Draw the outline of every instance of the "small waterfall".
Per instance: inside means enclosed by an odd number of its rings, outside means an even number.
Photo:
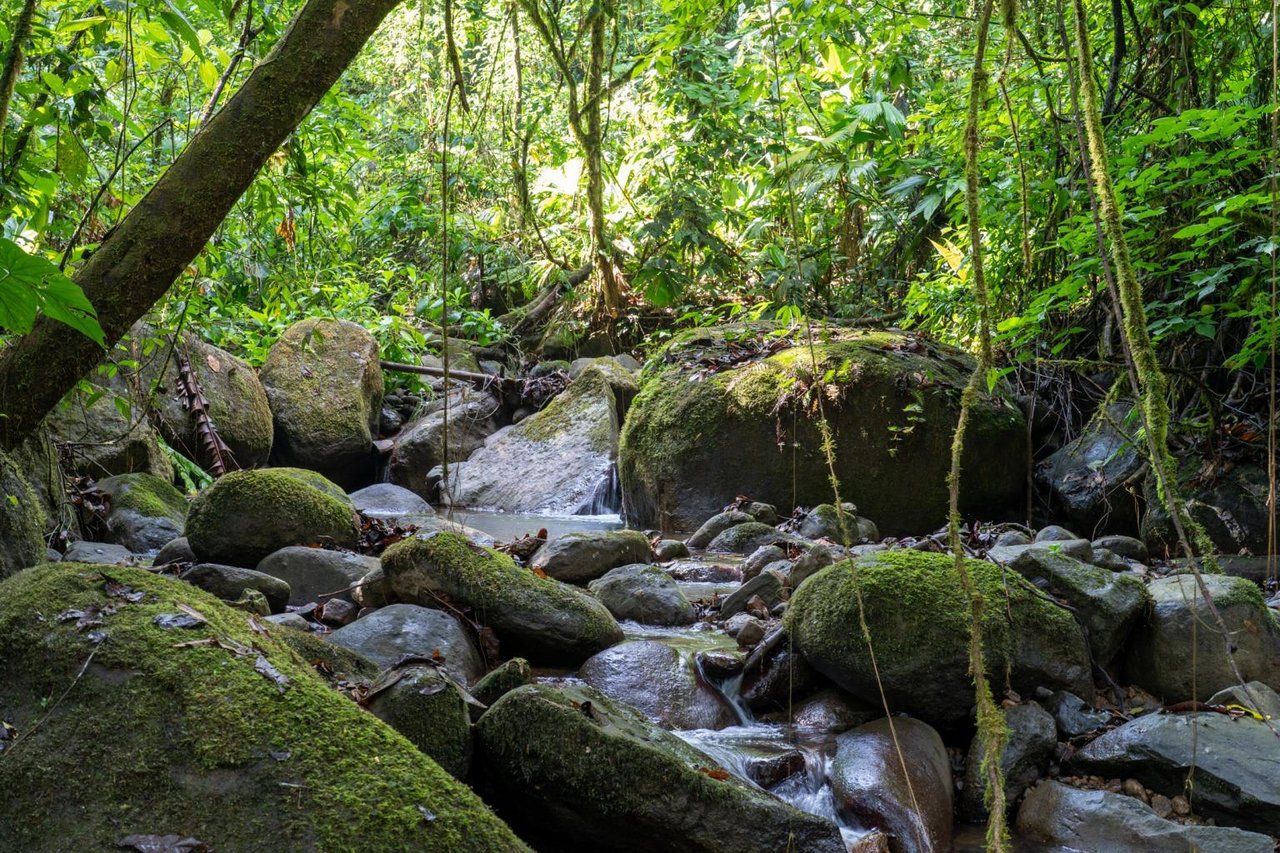
[[[591,516],[598,516],[619,515],[621,508],[621,490],[616,463],[611,462],[607,470],[596,484],[589,496],[579,505],[572,515]]]

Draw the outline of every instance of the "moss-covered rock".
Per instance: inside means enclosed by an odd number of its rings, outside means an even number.
[[[387,670],[375,681],[363,702],[372,713],[394,728],[456,778],[465,779],[470,767],[472,751],[471,723],[463,689],[444,671],[431,665],[410,665]]]
[[[747,555],[766,545],[781,545],[790,541],[794,541],[794,537],[784,534],[772,526],[755,521],[751,521],[735,525],[718,534],[707,546],[707,552],[712,553]]]
[[[1210,481],[1201,480],[1199,459],[1186,458],[1181,461],[1178,472],[1179,488],[1189,512],[1203,527],[1216,548],[1224,554],[1252,553],[1266,555],[1268,546],[1268,477],[1265,465],[1240,464]],[[1154,480],[1149,474],[1144,484],[1147,512],[1142,519],[1141,534],[1153,555],[1172,555],[1180,552],[1176,531],[1156,492]]]
[[[59,448],[69,473],[98,479],[112,475],[139,472],[151,473],[163,480],[172,481],[174,472],[172,465],[159,443],[157,434],[144,416],[143,410],[121,395],[103,388],[94,387],[87,391],[77,390],[64,399],[44,420],[51,438]]]
[[[552,849],[607,851],[719,851],[737,853],[794,850],[809,853],[838,853],[846,848],[834,823],[798,810],[763,791],[722,772],[714,760],[649,722],[638,712],[589,687],[530,685],[507,693],[478,721],[476,753],[501,813],[533,841]]]
[[[15,572],[46,560],[45,527],[45,514],[38,497],[21,470],[8,455],[0,452],[0,578]]]
[[[434,850],[442,853],[526,849],[474,795],[398,734],[323,683],[307,663],[276,637],[279,630],[255,630],[248,616],[185,584],[140,570],[72,564],[39,566],[0,583],[0,701],[17,734],[0,761],[0,810],[21,819],[0,821],[0,848],[11,850],[105,850],[133,833],[190,835],[219,850]],[[179,605],[192,609],[206,621],[189,628],[161,626],[186,615]],[[96,616],[93,627],[55,618],[68,610]]]
[[[906,550],[876,553],[827,567],[804,582],[791,597],[784,623],[795,646],[814,667],[861,700],[880,701],[876,672],[859,625],[861,600],[886,698],[893,712],[906,712],[946,731],[972,726],[973,686],[968,670],[969,608],[950,556]],[[1020,577],[988,562],[969,560],[968,569],[971,580],[984,599],[983,643],[989,673],[995,685],[1003,685],[1006,670],[1013,688],[1030,696],[1036,687],[1061,688],[1089,697],[1093,690],[1089,653],[1081,630],[1067,609],[1056,606]]]
[[[252,568],[271,553],[287,546],[331,544],[343,547],[354,547],[358,534],[355,511],[341,489],[314,472],[291,469],[257,469],[229,473],[201,492],[192,502],[186,522],[185,533],[195,554],[202,560]]]
[[[440,593],[458,605],[472,609],[472,618],[493,628],[507,653],[514,652],[537,662],[577,664],[623,639],[621,629],[605,607],[590,596],[570,586],[517,567],[508,556],[480,546],[453,532],[439,532],[404,540],[383,552],[383,571],[396,599],[426,607],[440,607]]]
[[[77,536],[81,533],[77,516],[65,493],[65,474],[56,447],[47,429],[41,427],[27,436],[9,455],[34,491],[45,514],[45,530],[47,534],[65,530]]]
[[[491,705],[508,692],[517,688],[533,682],[533,671],[528,661],[522,658],[513,658],[503,663],[477,682],[470,691],[474,698],[486,705]]]
[[[767,325],[742,325],[683,332],[645,367],[643,384],[624,425],[618,456],[626,518],[634,525],[690,530],[742,494],[773,502],[787,514],[797,504],[812,506],[831,499],[828,472],[817,423],[805,413],[808,401],[793,402],[798,388],[814,383],[814,371],[807,342],[698,379],[696,357],[705,351],[717,356],[727,351],[726,339],[755,338],[775,330]],[[934,529],[945,521],[952,433],[958,416],[960,393],[974,366],[961,352],[899,332],[829,329],[814,343],[827,416],[834,433],[842,493],[891,535]],[[975,410],[965,444],[962,510],[988,517],[1016,504],[1024,491],[1026,435],[1021,411],[1003,396],[983,396]],[[784,453],[779,446],[780,429],[789,443]]]
[[[105,522],[113,540],[136,554],[156,550],[180,536],[185,523],[188,507],[187,499],[169,482],[147,473],[120,474],[100,481],[97,487],[110,496],[110,510]]]
[[[352,322],[328,319],[308,319],[290,326],[273,346],[260,372],[275,421],[273,457],[279,464],[316,470],[348,490],[366,484],[373,479],[375,465],[372,441],[378,428],[384,386],[377,342],[365,329]]]

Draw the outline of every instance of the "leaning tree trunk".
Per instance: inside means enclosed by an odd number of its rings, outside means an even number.
[[[241,88],[190,143],[149,192],[108,237],[74,277],[96,309],[109,346],[115,343],[165,292],[199,252],[265,163],[343,72],[398,0],[308,0],[268,57],[255,68]],[[23,439],[75,384],[101,360],[102,350],[88,338],[69,333],[63,325],[41,317],[33,330],[0,353],[0,446],[11,447]]]
[[[618,316],[621,300],[611,244],[606,228],[604,210],[603,131],[602,126],[603,72],[606,32],[606,15],[603,4],[597,4],[590,13],[590,52],[586,72],[585,131],[582,135],[582,144],[585,150],[588,185],[589,235],[596,268],[598,273],[604,307],[611,317]]]

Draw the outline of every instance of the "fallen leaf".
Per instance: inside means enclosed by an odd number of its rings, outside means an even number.
[[[125,837],[116,844],[118,848],[134,850],[140,853],[207,853],[213,849],[207,844],[194,838],[175,835],[149,835],[137,834]]]
[[[279,692],[283,693],[290,684],[288,677],[279,672],[264,656],[259,655],[255,661],[254,668],[257,672],[275,683]]]
[[[721,768],[710,768],[701,766],[697,768],[700,773],[718,781],[727,781],[732,776],[729,772]]]
[[[153,619],[153,623],[159,627],[168,630],[197,628],[205,624],[203,620],[195,618],[187,614],[162,613],[156,615]]]
[[[210,370],[215,373],[219,373],[221,369],[221,364],[218,358],[213,354],[211,353],[206,356],[206,362]]]

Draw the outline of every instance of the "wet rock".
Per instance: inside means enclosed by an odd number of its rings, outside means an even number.
[[[901,549],[874,554],[858,559],[857,587],[849,561],[830,566],[807,580],[791,597],[784,622],[797,650],[819,671],[861,700],[880,703],[880,690],[859,625],[859,591],[872,638],[882,638],[875,647],[879,673],[890,707],[947,730],[971,727],[972,682],[968,674],[969,610],[950,556]],[[968,563],[970,578],[988,600],[1003,602],[998,612],[988,609],[983,628],[987,664],[995,673],[1009,669],[1012,688],[1029,697],[1038,686],[1071,689],[1092,696],[1091,668],[1083,633],[1069,613],[1047,601],[1023,579],[990,563],[975,560]]]
[[[508,692],[526,684],[533,683],[534,675],[530,664],[522,658],[514,658],[503,663],[474,684],[469,691],[477,700],[486,705],[491,705]]]
[[[36,493],[23,473],[7,454],[0,453],[0,578],[43,561],[46,548],[44,534],[46,516]]]
[[[771,563],[787,559],[788,555],[786,550],[776,545],[766,545],[758,548],[745,559],[741,565],[742,580],[748,580],[758,575],[763,568]]]
[[[1268,685],[1256,680],[1242,685],[1234,685],[1216,693],[1207,702],[1211,705],[1236,705],[1251,710],[1276,724],[1280,724],[1280,695]]]
[[[349,497],[356,510],[366,517],[385,519],[398,519],[410,516],[430,516],[436,513],[429,503],[418,494],[394,483],[387,482],[374,484],[351,493]]]
[[[759,596],[767,609],[782,600],[785,578],[773,571],[766,570],[742,585],[722,601],[720,609],[721,618],[726,619],[747,609],[749,603],[754,597]]]
[[[1155,853],[1184,853],[1190,849],[1207,853],[1271,853],[1275,843],[1265,836],[1227,827],[1187,826],[1163,819],[1148,806],[1129,796],[1098,790],[1079,790],[1055,781],[1043,781],[1029,792],[1018,813],[1016,827],[1018,834],[1031,840],[1074,850],[1131,850],[1136,840],[1141,838],[1141,849]]]
[[[645,382],[629,413],[620,445],[619,470],[627,518],[634,524],[689,530],[743,493],[778,503],[783,496],[799,505],[813,506],[830,499],[828,472],[816,421],[803,417],[792,419],[789,404],[778,410],[779,401],[811,368],[808,343],[692,380],[697,356],[726,351],[726,338],[760,338],[782,328],[768,323],[682,331],[650,363]],[[831,329],[831,338],[815,343],[817,359],[832,370],[832,383],[846,393],[841,403],[826,412],[839,453],[836,474],[860,512],[887,525],[885,535],[906,534],[939,527],[946,519],[950,441],[958,411],[958,395],[974,369],[962,352],[898,332]],[[1000,394],[983,396],[965,444],[965,469],[984,472],[962,486],[962,513],[989,516],[1023,498],[1027,437],[1021,410]],[[787,430],[786,440],[801,449],[797,454],[778,452],[778,423]],[[904,436],[905,405],[920,406],[914,429]],[[730,460],[750,460],[750,465],[725,465]],[[779,505],[789,515],[793,505]]]
[[[445,670],[429,665],[414,665],[388,669],[374,682],[364,700],[365,707],[404,736],[420,750],[456,778],[464,779],[469,771],[472,752],[471,724],[463,690]]]
[[[789,849],[811,853],[843,853],[845,848],[835,824],[804,812],[720,770],[710,757],[651,723],[643,715],[588,687],[531,685],[507,693],[481,719],[477,727],[477,760],[489,784],[492,801],[529,841],[553,848],[570,843],[577,849],[619,853],[651,849],[655,838],[671,853],[763,853]]]
[[[834,563],[839,558],[841,549],[836,547],[823,544],[816,544],[803,554],[794,564],[787,576],[787,585],[794,590],[805,580],[823,568]]]
[[[1005,566],[1024,554],[1032,551],[1063,555],[1090,564],[1093,558],[1092,547],[1089,541],[1078,539],[1076,540],[1062,540],[1039,542],[1023,545],[996,546],[989,549],[987,557],[994,562]]]
[[[1147,546],[1140,540],[1131,536],[1119,535],[1107,535],[1094,540],[1091,545],[1096,549],[1106,549],[1123,558],[1145,563],[1149,558]]]
[[[1170,797],[1183,793],[1187,767],[1196,767],[1195,810],[1202,816],[1215,818],[1218,823],[1273,835],[1280,834],[1280,740],[1267,724],[1247,717],[1234,720],[1217,712],[1184,714],[1150,714],[1138,718],[1093,740],[1072,757],[1067,765],[1069,772],[1135,778],[1152,791]]]
[[[1146,621],[1136,628],[1127,653],[1127,671],[1131,680],[1168,704],[1205,697],[1236,682],[1225,652],[1225,644],[1192,575],[1177,575],[1153,581],[1147,586],[1155,604]],[[1280,685],[1280,628],[1273,613],[1266,608],[1259,589],[1248,580],[1208,574],[1202,576],[1216,607],[1235,643],[1234,659],[1244,679]],[[1192,647],[1193,622],[1197,624]]]
[[[653,557],[649,542],[642,532],[632,530],[568,533],[553,538],[540,548],[530,560],[530,567],[543,571],[550,577],[564,582],[583,583],[599,578],[612,569],[638,563],[648,563]]]
[[[287,583],[277,578],[249,569],[203,562],[194,566],[182,574],[182,579],[226,601],[235,601],[241,597],[246,589],[256,590],[266,597],[271,612],[283,612],[289,602],[290,589]]]
[[[1267,547],[1268,510],[1267,506],[1268,478],[1265,464],[1238,464],[1209,481],[1200,478],[1201,461],[1193,456],[1180,461],[1178,476],[1180,492],[1190,513],[1203,527],[1218,551],[1225,554],[1251,553],[1265,555]],[[1157,497],[1153,480],[1149,475],[1143,487],[1147,497],[1147,512],[1142,521],[1142,537],[1154,555],[1178,554],[1177,537],[1169,518]]]
[[[710,517],[688,538],[687,543],[690,548],[705,549],[717,536],[730,528],[740,524],[756,521],[755,517],[741,510],[726,510]]]
[[[718,583],[736,582],[743,580],[742,567],[735,565],[702,562],[702,560],[679,560],[665,568],[666,573],[675,580],[685,582]]]
[[[164,544],[159,550],[153,560],[153,565],[158,567],[178,563],[193,563],[198,561],[190,547],[189,540],[185,537],[177,537]]]
[[[1057,733],[1053,717],[1036,703],[1028,703],[1004,709],[1004,717],[1009,736],[1000,758],[1000,766],[1004,775],[1006,803],[1013,804],[1031,784],[1040,778],[1048,763],[1057,744]],[[975,823],[985,821],[989,815],[984,799],[987,788],[985,776],[981,773],[981,764],[987,754],[979,736],[975,736],[970,746],[965,766],[964,785],[960,794],[959,811],[961,818]]]
[[[723,682],[739,674],[743,671],[745,660],[741,652],[722,650],[699,651],[695,656],[695,662],[706,677],[717,682]]]
[[[128,399],[104,388],[94,388],[88,392],[77,391],[68,396],[45,420],[50,436],[66,461],[66,473],[100,479],[112,475],[139,472],[151,473],[162,480],[171,481],[173,477],[172,465],[160,446],[157,434],[140,412],[133,412]],[[127,419],[121,409],[132,413]]]
[[[692,624],[696,618],[696,612],[675,581],[658,567],[644,564],[634,564],[613,569],[588,584],[588,589],[617,619],[635,621],[643,624],[667,626]]]
[[[455,467],[457,482],[451,483],[450,498],[455,505],[481,507],[511,512],[588,513],[595,505],[617,500],[610,492],[615,481],[618,434],[628,400],[635,390],[635,379],[615,364],[611,371],[597,365],[588,368],[542,410],[515,425]]]
[[[836,753],[831,768],[831,783],[837,809],[845,818],[865,827],[880,829],[893,839],[891,849],[898,853],[927,853],[950,849],[953,822],[951,768],[944,745],[937,732],[919,720],[899,717],[873,721],[838,736]]]
[[[837,734],[864,724],[883,715],[882,709],[863,702],[836,688],[822,688],[795,704],[789,718],[783,712],[781,721],[809,731]]]
[[[428,411],[406,424],[396,436],[387,466],[387,476],[391,484],[407,489],[424,498],[434,498],[438,479],[430,473],[444,461],[444,446],[446,415],[442,409]],[[495,419],[499,406],[492,396],[469,390],[451,392],[448,416],[448,461],[450,465],[450,487],[456,486],[457,466],[481,448],[498,429]]]
[[[536,662],[576,664],[622,640],[622,633],[612,615],[598,600],[575,588],[516,566],[507,556],[485,549],[454,533],[442,532],[409,538],[389,548],[382,556],[384,573],[395,596],[405,602],[437,607],[442,593],[459,606],[472,608],[474,618],[494,629],[506,654],[518,654]]]
[[[338,628],[348,625],[357,618],[359,607],[349,600],[340,598],[333,598],[324,602],[318,609],[318,617],[320,621],[329,626]]]
[[[377,558],[350,553],[300,546],[290,546],[270,554],[257,565],[257,571],[279,578],[289,584],[291,591],[289,604],[300,605],[313,601],[326,602],[336,600],[353,601],[350,589],[381,564]]]
[[[170,483],[145,472],[112,476],[99,481],[96,487],[110,496],[110,510],[105,522],[113,540],[136,554],[157,550],[179,536],[184,526],[188,508],[187,499]]]
[[[522,851],[527,849],[475,796],[402,738],[327,685],[292,644],[324,646],[323,641],[294,630],[254,631],[245,615],[192,586],[138,569],[112,567],[106,573],[126,591],[111,585],[94,566],[62,563],[20,573],[0,584],[0,673],[7,721],[24,734],[20,747],[6,751],[0,771],[0,810],[23,819],[0,821],[0,850],[110,850],[130,831],[182,831],[221,851],[339,849],[356,840],[366,850]],[[70,622],[55,624],[41,612],[101,611],[105,643]],[[207,624],[177,632],[156,629],[156,616],[182,612],[179,603],[205,616]],[[61,696],[54,714],[47,704],[50,695]],[[229,647],[252,649],[252,654],[236,655]]]
[[[378,429],[384,387],[377,342],[364,328],[350,321],[323,319],[305,319],[286,330],[272,347],[259,373],[273,414],[275,432],[272,455],[278,464],[314,470],[348,490],[372,481],[375,472],[374,437]]]
[[[1033,549],[1025,552],[1011,562],[1010,567],[1037,586],[1064,602],[1073,609],[1075,617],[1086,630],[1094,662],[1105,667],[1124,647],[1131,631],[1149,607],[1151,600],[1142,581],[1132,575],[1121,574],[1083,563],[1059,553]]]
[[[354,651],[384,668],[390,667],[407,655],[437,659],[449,674],[465,685],[479,678],[484,672],[483,662],[471,637],[455,617],[442,611],[408,604],[394,604],[379,609],[328,635],[329,641]]]
[[[1046,699],[1045,707],[1053,717],[1058,731],[1065,741],[1094,731],[1110,722],[1111,718],[1109,714],[1096,711],[1080,697],[1065,691],[1055,691]]]
[[[690,552],[686,543],[679,540],[669,539],[662,539],[653,547],[656,560],[660,562],[665,562],[690,557]]]
[[[740,646],[753,646],[763,638],[765,633],[765,625],[761,620],[747,613],[737,613],[725,622],[725,631],[731,637],[737,640]]]
[[[792,541],[792,537],[782,533],[775,528],[755,521],[751,521],[733,526],[719,534],[707,545],[708,553],[735,554],[749,554],[763,545]]]
[[[740,701],[757,714],[782,711],[788,708],[794,695],[802,695],[816,688],[822,681],[821,677],[798,652],[784,644],[779,644],[755,666],[746,669],[740,688]]]
[[[243,566],[255,566],[268,555],[286,546],[326,544],[351,548],[356,544],[358,533],[355,512],[342,490],[319,474],[301,469],[274,468],[231,472],[204,489],[192,502],[185,525],[185,534],[193,551],[201,560]]]
[[[799,749],[791,749],[774,755],[762,756],[752,756],[747,759],[745,767],[747,776],[758,785],[766,789],[774,787],[789,778],[803,772],[806,768],[805,755]]]
[[[615,646],[592,657],[580,668],[579,675],[586,683],[618,702],[624,702],[644,713],[654,722],[666,729],[720,729],[738,723],[737,715],[718,692],[700,678],[693,660],[669,645],[655,641],[631,641]]]
[[[1079,529],[1088,532],[1100,527],[1118,531],[1133,530],[1137,525],[1135,486],[1128,484],[1143,470],[1143,455],[1120,430],[1137,427],[1132,423],[1127,423],[1133,410],[1133,402],[1118,402],[1099,412],[1077,438],[1054,453],[1041,465],[1037,473],[1038,483],[1049,491],[1051,511]]]
[[[110,543],[104,543],[81,540],[70,544],[62,556],[64,560],[70,562],[81,562],[108,565],[133,565],[136,561],[133,553],[123,546]]]

